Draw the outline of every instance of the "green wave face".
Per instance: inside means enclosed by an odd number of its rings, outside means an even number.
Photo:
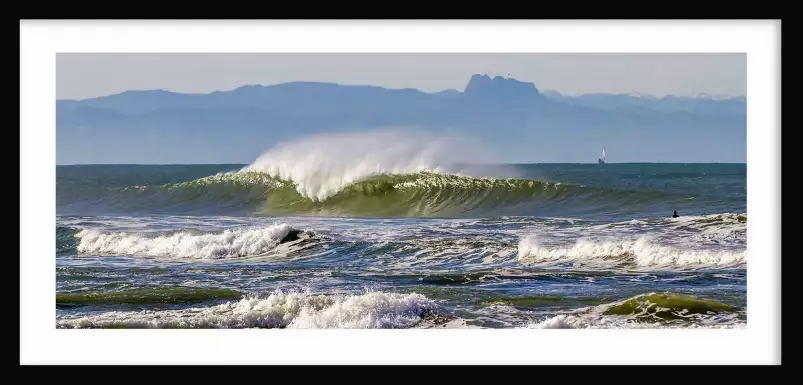
[[[63,193],[62,200],[73,200],[83,208],[112,207],[128,212],[144,211],[157,213],[226,214],[238,212],[278,215],[302,215],[368,217],[440,217],[522,215],[565,215],[606,212],[651,210],[654,206],[663,213],[667,204],[673,202],[680,204],[688,197],[657,190],[631,190],[598,188],[522,179],[491,179],[424,172],[398,175],[381,175],[348,185],[334,195],[322,200],[311,199],[301,195],[294,182],[286,181],[256,171],[243,171],[206,177],[186,182],[159,185],[133,186],[95,191],[72,191]]]
[[[123,291],[83,293],[61,293],[56,295],[56,307],[69,307],[93,305],[124,304],[168,304],[201,302],[219,299],[240,299],[244,294],[235,290],[223,289],[182,287],[175,287],[171,288],[160,288]]]
[[[689,296],[672,293],[657,294],[653,293],[635,297],[613,305],[607,308],[603,314],[608,315],[625,315],[632,316],[638,319],[654,319],[666,321],[684,319],[702,315],[713,315],[725,312],[734,312],[739,310],[732,306],[715,301],[700,299]]]
[[[209,176],[185,182],[128,186],[124,187],[96,188],[63,188],[57,193],[58,204],[68,210],[76,210],[83,213],[93,213],[97,208],[102,213],[134,213],[139,212],[154,213],[215,214],[253,213],[257,211],[272,191],[279,191],[283,189],[294,190],[294,185],[263,173],[253,172],[235,172]]]
[[[271,192],[264,208],[264,213],[275,214],[295,214],[353,216],[390,216],[394,217],[415,216],[427,217],[432,216],[450,216],[479,211],[490,211],[523,203],[532,203],[534,199],[548,201],[562,196],[566,197],[567,191],[565,187],[545,182],[524,180],[482,179],[460,176],[424,173],[401,175],[383,175],[349,185],[335,195],[323,201],[317,201],[303,197],[293,189],[278,189]]]
[[[79,231],[79,230],[75,228],[58,226],[56,229],[56,255],[68,254],[74,252],[75,252],[77,244],[75,236]]]

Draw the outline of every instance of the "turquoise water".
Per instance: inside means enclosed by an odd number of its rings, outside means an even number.
[[[746,324],[746,164],[614,164],[476,165],[456,172],[440,169],[371,174],[292,169],[284,173],[240,165],[98,165],[57,167],[56,299],[57,327],[264,328],[423,328],[427,327],[536,328],[734,327]]]

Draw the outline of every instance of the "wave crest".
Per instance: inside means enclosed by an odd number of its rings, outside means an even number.
[[[114,327],[137,328],[336,328],[342,329],[355,328],[363,329],[380,328],[409,328],[421,323],[435,308],[434,302],[420,294],[413,293],[407,294],[372,292],[359,295],[315,295],[307,293],[276,291],[265,297],[253,296],[215,306],[180,310],[129,312],[109,312],[76,319],[64,319],[57,321],[57,328],[109,328]]]
[[[129,255],[141,255],[153,257],[193,258],[202,259],[214,259],[235,257],[256,256],[269,252],[282,242],[293,230],[288,224],[276,224],[267,227],[226,230],[216,233],[201,233],[190,231],[181,231],[170,234],[150,235],[146,233],[113,232],[107,233],[92,229],[84,229],[74,235],[80,240],[77,246],[77,252],[88,254]]]
[[[408,174],[425,171],[455,174],[466,167],[454,166],[459,163],[476,163],[484,160],[481,152],[463,139],[411,131],[404,132],[393,130],[366,133],[341,133],[316,136],[278,144],[263,154],[254,162],[242,170],[263,172],[276,178],[295,183],[298,193],[305,198],[322,201],[336,194],[348,185],[379,175]]]
[[[648,236],[630,240],[607,240],[579,239],[573,246],[549,248],[542,245],[537,236],[531,235],[520,239],[519,248],[519,260],[525,263],[576,262],[582,264],[598,264],[602,265],[611,264],[633,264],[638,267],[724,267],[743,266],[747,260],[746,250],[735,251],[686,250],[655,244]]]

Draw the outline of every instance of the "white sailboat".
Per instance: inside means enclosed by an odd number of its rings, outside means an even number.
[[[598,159],[598,163],[601,164],[605,164],[606,162],[606,158],[605,149],[603,145],[602,152],[602,157]]]

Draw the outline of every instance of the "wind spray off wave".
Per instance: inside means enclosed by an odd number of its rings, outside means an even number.
[[[490,159],[489,154],[464,139],[442,135],[426,134],[416,131],[385,130],[387,131],[342,133],[323,135],[280,143],[262,155],[252,164],[242,170],[263,172],[279,179],[295,183],[298,193],[305,198],[322,201],[336,194],[348,185],[380,175],[414,174],[424,172],[455,174],[464,173],[470,174],[472,169],[464,164],[487,163]]]

